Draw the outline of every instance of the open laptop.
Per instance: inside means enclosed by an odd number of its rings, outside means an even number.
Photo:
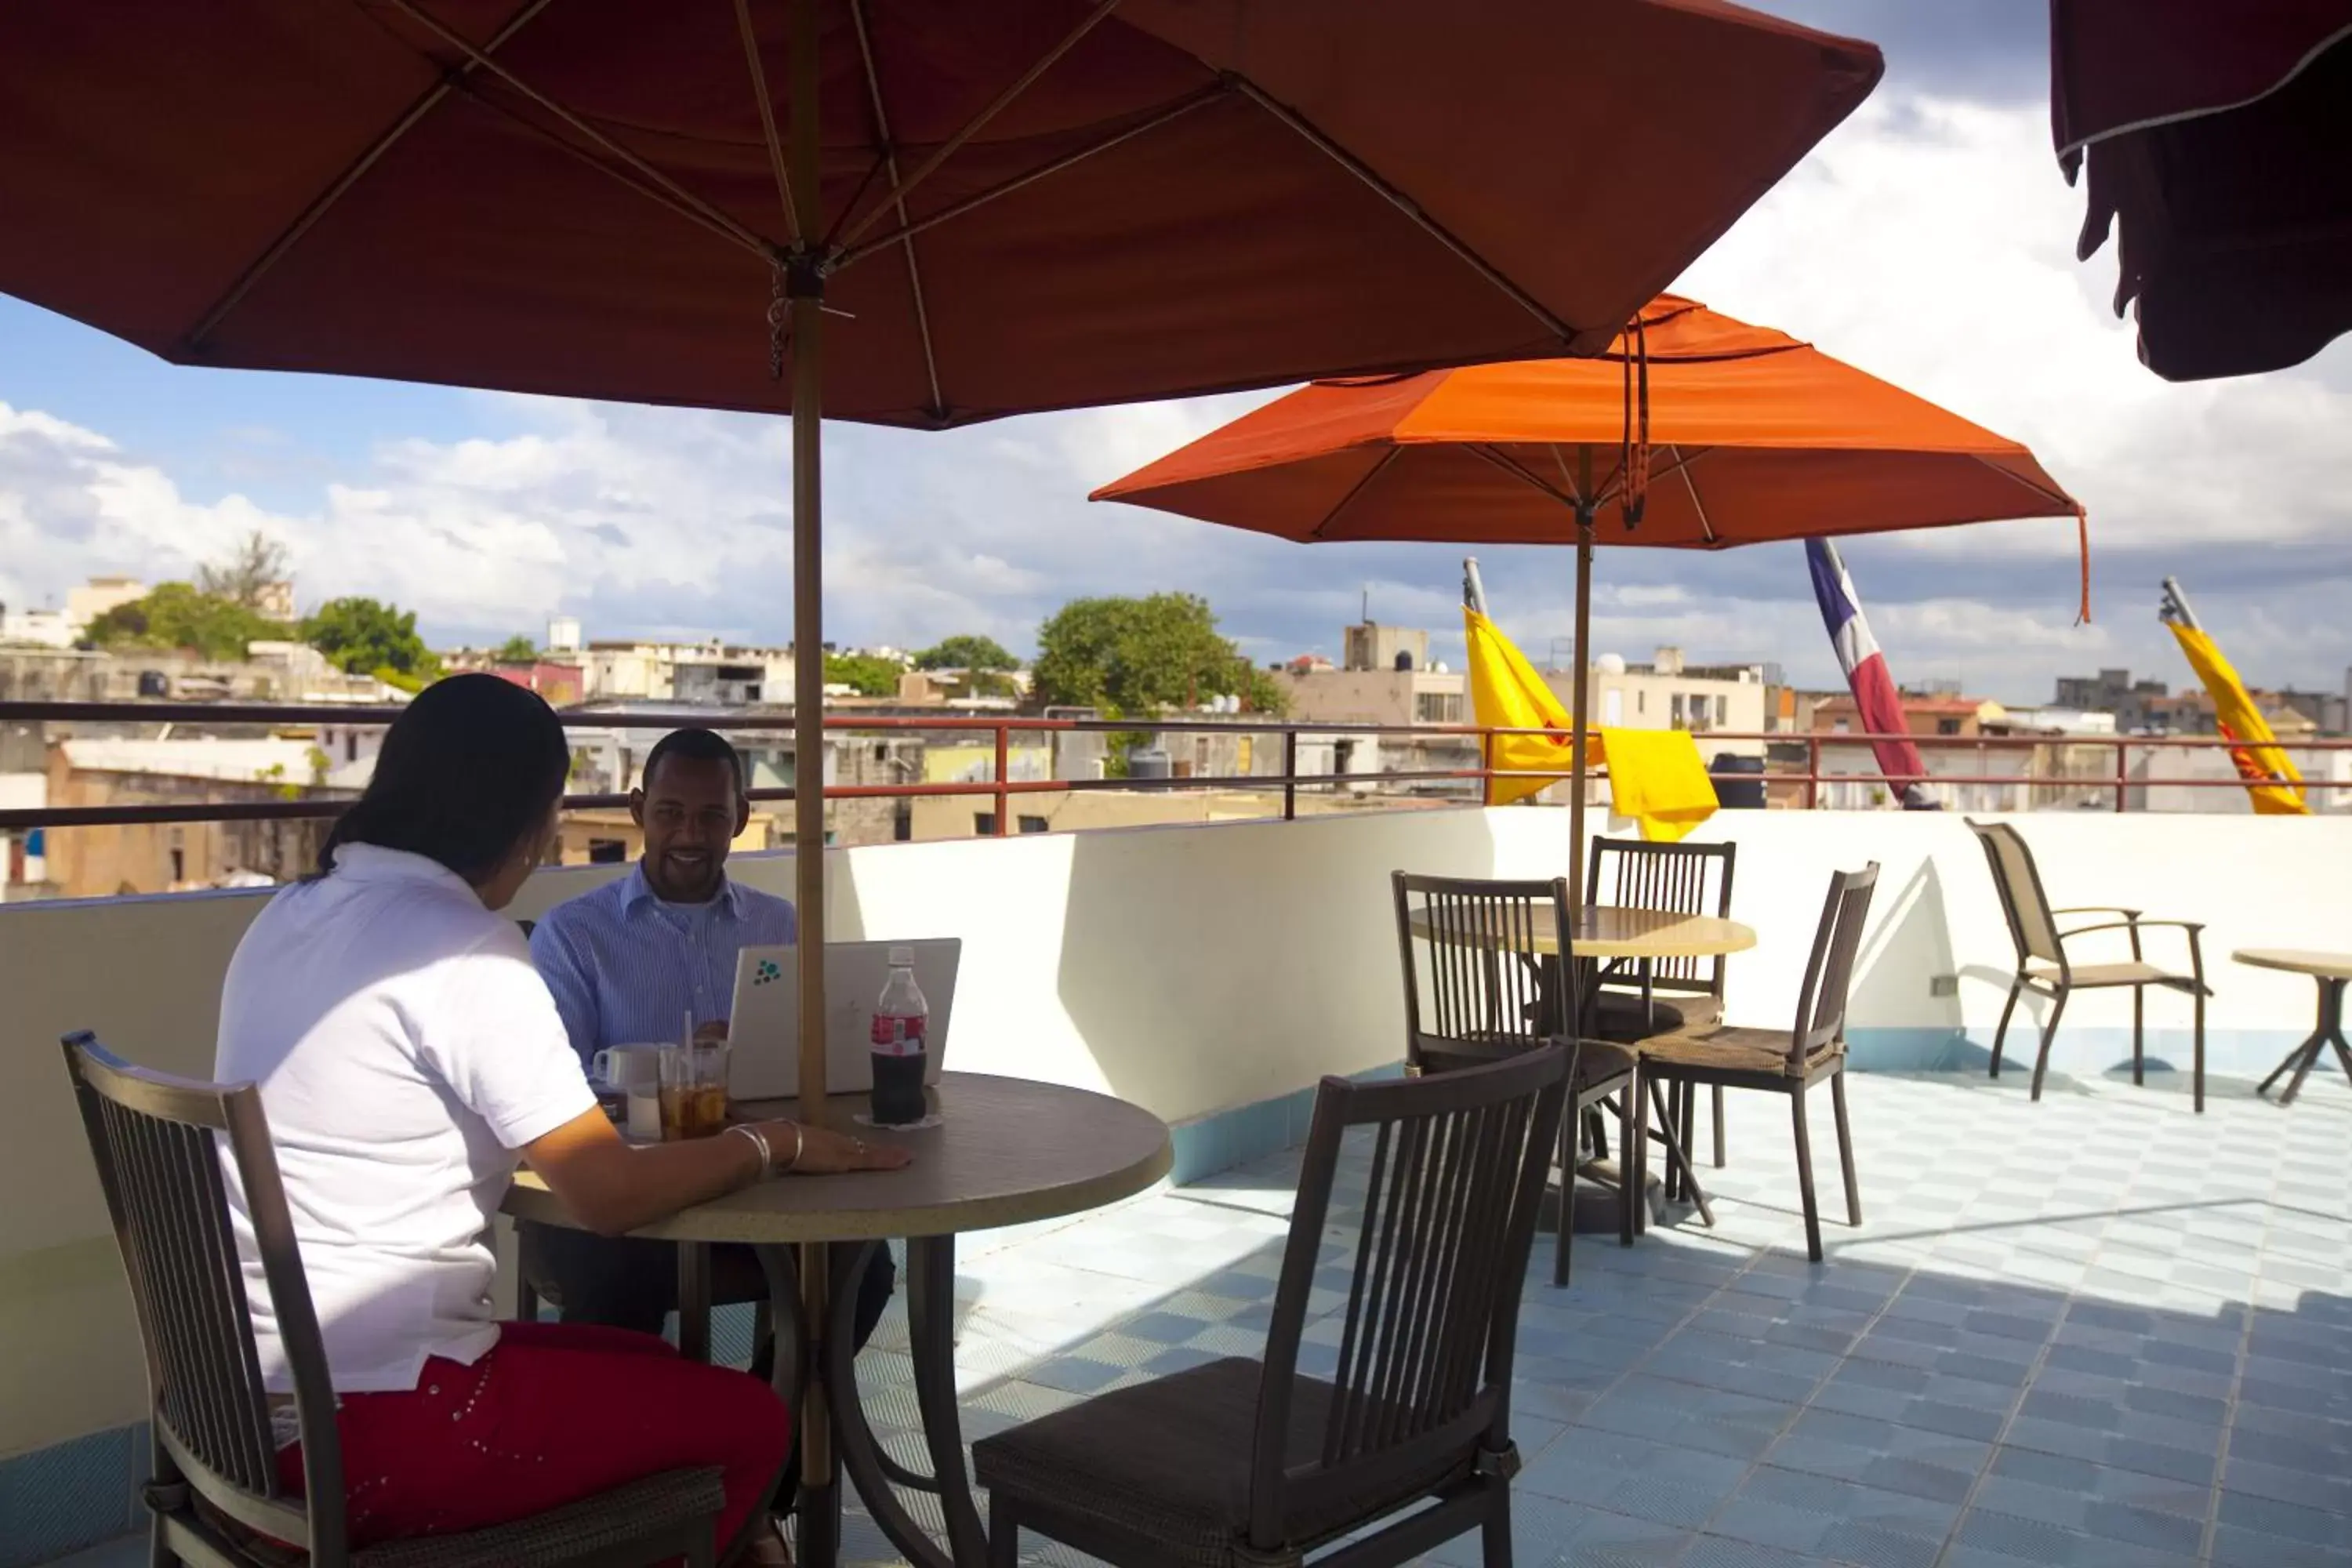
[[[873,1010],[887,978],[889,951],[896,946],[913,950],[915,978],[929,1008],[926,1078],[935,1083],[947,1047],[961,939],[949,938],[897,942],[855,942],[827,943],[825,956],[827,1091],[836,1094],[866,1092],[872,1089],[870,1025]],[[730,1026],[730,1097],[738,1100],[789,1099],[798,1094],[798,960],[794,945],[745,946],[739,955]]]

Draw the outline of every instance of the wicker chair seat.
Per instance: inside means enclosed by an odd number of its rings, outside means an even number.
[[[1642,1043],[1641,1051],[1645,1065],[1772,1074],[1788,1074],[1790,1064],[1790,1036],[1788,1031],[1726,1026],[1711,1030],[1652,1038]],[[1808,1058],[1808,1068],[1817,1067],[1844,1053],[1843,1044],[1819,1047]]]
[[[973,1445],[974,1475],[992,1496],[1152,1543],[1158,1552],[1207,1568],[1231,1568],[1247,1555],[1249,1494],[1263,1367],[1255,1360],[1227,1358],[1091,1399]],[[1455,1457],[1437,1473],[1410,1478],[1375,1496],[1336,1496],[1283,1521],[1289,1546],[1301,1551],[1468,1475],[1468,1466]],[[1333,1391],[1328,1384],[1301,1375],[1296,1383],[1289,1424],[1293,1464],[1312,1460],[1321,1443]]]

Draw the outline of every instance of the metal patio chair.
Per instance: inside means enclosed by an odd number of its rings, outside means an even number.
[[[1793,1028],[1784,1031],[1720,1025],[1643,1042],[1641,1069],[1645,1079],[1685,1091],[1693,1085],[1775,1092],[1790,1098],[1808,1256],[1816,1263],[1823,1258],[1807,1118],[1807,1091],[1825,1079],[1830,1083],[1850,1225],[1861,1225],[1861,1208],[1844,1089],[1846,1060],[1845,1020],[1853,971],[1879,868],[1874,861],[1861,870],[1834,873],[1800,994]]]
[[[1508,1424],[1512,1365],[1522,1288],[1574,1049],[1554,1044],[1485,1066],[1368,1085],[1327,1077],[1320,1086],[1263,1361],[1225,1359],[1098,1396],[975,1444],[974,1472],[991,1494],[990,1568],[1015,1568],[1025,1530],[1128,1568],[1296,1568],[1309,1552],[1348,1536],[1358,1538],[1324,1562],[1370,1568],[1400,1564],[1476,1527],[1489,1568],[1511,1563],[1509,1482],[1519,1463]],[[1350,1270],[1334,1373],[1326,1381],[1297,1371],[1315,1278],[1328,1266]],[[1339,1165],[1351,1133],[1371,1146],[1362,1214],[1339,1264],[1324,1263]]]
[[[2040,1100],[2055,1033],[2072,991],[2131,987],[2133,994],[2133,1082],[2144,1083],[2145,991],[2151,985],[2188,993],[2194,1005],[2192,1090],[2195,1111],[2204,1110],[2205,1000],[2212,994],[2203,976],[2200,922],[2147,919],[2139,910],[2113,906],[2050,907],[2033,857],[2021,835],[2011,825],[1967,820],[1984,847],[2016,951],[2017,970],[1996,1032],[1990,1066],[1990,1076],[1999,1077],[2006,1030],[2021,995],[2028,990],[2052,998],[2051,1012],[2042,1028],[2032,1081],[2031,1099]],[[2151,927],[2179,929],[2186,935],[2190,970],[2186,975],[2146,963],[2141,932]],[[2087,964],[2074,963],[2065,943],[2084,934],[2116,931],[2128,932],[2131,961]],[[2116,915],[2123,918],[2060,931],[2057,916]]]
[[[723,1493],[719,1468],[667,1471],[526,1520],[476,1531],[387,1542],[353,1553],[348,1545],[343,1466],[324,1352],[258,1091],[252,1083],[226,1087],[147,1071],[112,1056],[88,1032],[66,1037],[63,1048],[131,1289],[148,1362],[152,1396],[152,1479],[142,1490],[152,1519],[154,1561],[232,1568],[279,1568],[289,1560],[322,1568],[629,1568],[676,1558],[710,1568]],[[223,1154],[236,1163],[291,1378],[301,1446],[303,1486],[292,1493],[279,1482],[273,1398],[264,1392],[222,1172]]]
[[[1594,839],[1588,865],[1586,906],[1612,905],[1728,919],[1736,860],[1735,844],[1656,843],[1603,837]],[[1724,1018],[1726,957],[1653,960],[1646,998],[1636,972],[1606,973],[1598,978],[1586,998],[1593,1019],[1588,1032],[1604,1040],[1638,1044],[1645,1037],[1716,1026]],[[1712,1091],[1712,1163],[1718,1170],[1727,1163],[1724,1091],[1718,1085]],[[1686,1084],[1682,1103],[1673,1109],[1687,1149],[1695,1129],[1695,1101]]]
[[[1391,875],[1405,1002],[1407,1071],[1428,1076],[1572,1041],[1580,994],[1573,959],[1547,950],[1546,928],[1554,932],[1571,930],[1565,879],[1517,881],[1434,878],[1398,871]],[[1632,1117],[1637,1095],[1634,1055],[1623,1045],[1586,1039],[1574,1058],[1571,1105],[1561,1129],[1555,1226],[1554,1283],[1569,1283],[1578,1132],[1590,1116],[1596,1157],[1606,1158],[1606,1139],[1598,1127],[1603,1109],[1612,1109],[1619,1123],[1621,1158],[1636,1145]],[[1641,1185],[1620,1181],[1620,1241],[1632,1246]]]

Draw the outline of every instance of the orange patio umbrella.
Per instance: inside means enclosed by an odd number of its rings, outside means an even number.
[[[1402,375],[1314,382],[1094,492],[1093,500],[1127,501],[1302,542],[1407,541],[1474,544],[1576,543],[1575,668],[1588,665],[1591,552],[1596,542],[1696,549],[2027,517],[2082,517],[2082,510],[2024,447],[1772,329],[1752,326],[1675,296],[1659,296],[1599,359],[1502,363]],[[1574,689],[1571,825],[1580,891],[1588,683]]]

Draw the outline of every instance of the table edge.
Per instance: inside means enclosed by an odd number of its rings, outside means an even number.
[[[1173,1138],[1163,1124],[1158,1146],[1142,1160],[1088,1179],[1042,1191],[893,1208],[814,1211],[772,1215],[772,1234],[751,1236],[744,1220],[759,1216],[757,1211],[711,1210],[707,1204],[625,1234],[631,1238],[708,1243],[790,1244],[949,1236],[1063,1217],[1101,1208],[1147,1190],[1173,1169]],[[585,1230],[542,1184],[519,1171],[500,1205],[500,1213],[518,1220]],[[776,1180],[814,1182],[828,1178],[785,1176]]]

